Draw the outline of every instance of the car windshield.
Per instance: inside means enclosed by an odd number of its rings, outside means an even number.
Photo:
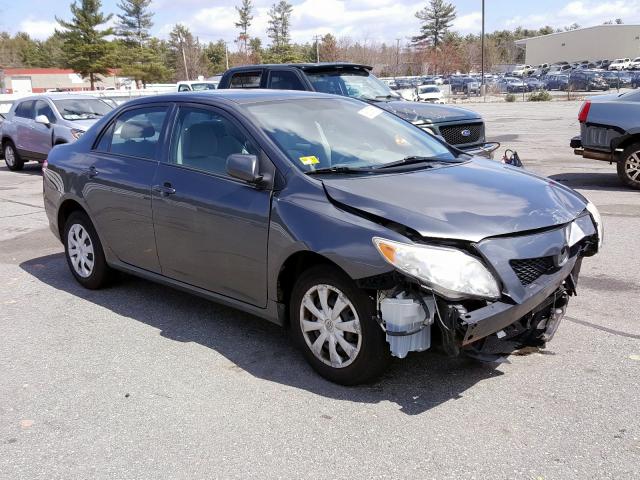
[[[215,90],[216,88],[215,84],[209,83],[194,83],[196,84],[191,84],[191,87],[193,91],[194,91]]]
[[[308,78],[316,91],[320,92],[341,95],[366,100],[379,100],[400,98],[400,96],[392,91],[388,86],[367,71],[355,70],[341,70],[339,71],[331,71],[305,72]]]
[[[112,110],[112,107],[100,99],[63,99],[59,100],[53,100],[53,102],[63,118],[67,120],[81,120],[94,119],[102,116],[108,113]]]
[[[305,172],[328,168],[373,168],[415,157],[423,158],[427,161],[446,162],[457,162],[456,156],[444,145],[429,134],[394,115],[375,106],[348,99],[308,98],[250,104],[245,107],[257,120],[267,134],[280,148],[297,168]]]
[[[419,93],[438,93],[441,91],[436,87],[420,87],[419,89]]]

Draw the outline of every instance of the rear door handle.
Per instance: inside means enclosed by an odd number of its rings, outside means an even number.
[[[169,182],[166,182],[162,185],[156,185],[152,187],[154,192],[158,193],[162,196],[167,196],[172,195],[176,193],[176,191]]]

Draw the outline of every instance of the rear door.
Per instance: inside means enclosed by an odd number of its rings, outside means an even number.
[[[256,144],[238,123],[228,114],[216,108],[198,105],[181,105],[176,116],[167,161],[160,164],[154,183],[153,208],[156,240],[163,275],[186,283],[260,307],[265,307],[267,299],[267,246],[272,191],[262,189],[233,178],[226,173],[226,160],[230,154],[260,154]],[[265,156],[261,156],[261,162],[268,162]]]
[[[270,71],[268,81],[267,88],[279,90],[301,90],[303,91],[307,90],[298,73],[298,69],[289,68],[289,69],[281,68],[283,69],[275,69]]]
[[[89,167],[83,174],[84,183],[82,191],[98,231],[106,240],[106,245],[121,262],[149,271],[159,273],[160,269],[156,248],[151,207],[151,186],[161,157],[165,149],[165,131],[170,104],[136,106],[124,111],[104,129],[91,154]]]

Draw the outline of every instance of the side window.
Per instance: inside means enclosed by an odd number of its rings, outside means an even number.
[[[270,73],[268,88],[272,89],[287,90],[305,90],[304,86],[294,71],[276,70]]]
[[[184,107],[179,110],[173,134],[170,163],[226,176],[226,161],[228,156],[232,154],[257,154],[257,150],[240,130],[230,121],[221,115],[209,110],[188,107]]]
[[[248,72],[240,72],[233,74],[230,83],[230,88],[259,88],[261,81],[261,71],[250,71]]]
[[[50,123],[56,123],[56,118],[53,110],[48,103],[42,100],[37,100],[35,107],[36,110],[34,118],[40,115],[43,115],[47,117]]]
[[[184,84],[182,84],[181,86],[180,84],[178,91],[181,92],[190,91],[190,87],[188,85]]]
[[[103,132],[101,136],[99,141],[95,147],[94,150],[102,152],[109,152],[111,144],[114,127],[116,123],[111,123]]]
[[[134,109],[126,112],[119,116],[112,127],[112,132],[106,131],[98,145],[98,149],[117,154],[148,159],[154,159],[156,155],[156,149],[167,112],[167,107],[161,106]]]
[[[34,119],[34,101],[24,101],[16,108],[15,115],[19,117],[30,119]]]

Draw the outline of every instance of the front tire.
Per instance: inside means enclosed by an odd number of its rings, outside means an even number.
[[[375,305],[373,300],[339,269],[319,265],[304,272],[296,282],[292,292],[290,303],[290,326],[293,339],[315,371],[328,380],[343,385],[355,385],[373,380],[385,370],[390,358],[390,352],[385,340],[384,332],[375,320]]]
[[[10,140],[4,143],[3,151],[5,162],[10,171],[18,171],[22,170],[24,166],[24,162],[19,155],[14,145]]]
[[[620,179],[625,185],[635,189],[640,189],[640,143],[636,143],[626,148],[617,164],[617,172]]]
[[[65,254],[69,268],[77,281],[84,287],[88,289],[99,289],[108,284],[112,277],[113,272],[106,262],[101,242],[89,217],[83,212],[78,211],[71,214],[65,224],[63,240],[65,247]]]

